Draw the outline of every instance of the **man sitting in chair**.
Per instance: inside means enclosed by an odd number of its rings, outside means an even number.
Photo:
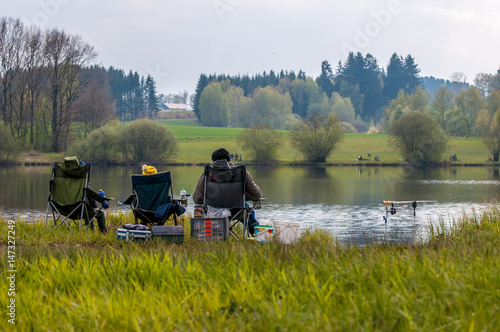
[[[247,170],[246,174],[245,191],[245,199],[249,201],[253,201],[258,200],[262,197],[262,192],[258,185],[254,181],[250,173]],[[212,155],[213,167],[216,168],[228,169],[234,166],[230,161],[230,154],[225,148],[221,148],[214,151]],[[193,195],[193,200],[195,204],[203,204],[204,188],[204,175],[202,174],[197,184],[195,191]],[[254,232],[254,227],[258,224],[255,218],[254,212],[252,212],[250,216],[249,223],[249,229],[251,234],[255,233]]]

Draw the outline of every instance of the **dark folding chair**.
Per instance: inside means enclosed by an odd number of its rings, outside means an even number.
[[[255,201],[247,206],[245,198],[246,166],[242,165],[234,166],[228,169],[215,168],[211,165],[207,164],[204,169],[204,199],[203,208],[207,211],[209,207],[229,209],[231,213],[229,221],[229,233],[236,239],[246,239],[249,234],[249,230],[248,223],[250,214],[254,208],[260,208],[260,201]],[[243,225],[238,225],[240,221]]]
[[[76,157],[68,157],[62,162],[54,162],[52,169],[50,184],[50,192],[48,202],[45,225],[47,227],[50,212],[52,212],[53,221],[52,226],[56,229],[63,224],[71,231],[71,221],[81,229],[81,221],[85,220],[88,227],[93,225],[94,220],[96,213],[93,206],[89,203],[89,197],[100,203],[112,199],[103,197],[88,188],[90,179],[90,175],[91,165],[88,163],[80,165]]]
[[[179,200],[173,199],[172,177],[170,171],[149,175],[135,174],[131,176],[132,186],[133,193],[121,204],[129,204],[134,216],[136,223],[156,225],[163,225],[168,218],[173,215],[175,224],[177,226],[177,217],[184,213],[185,209],[179,204]]]

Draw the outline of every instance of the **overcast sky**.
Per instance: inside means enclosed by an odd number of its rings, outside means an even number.
[[[421,75],[447,79],[455,72],[463,72],[471,84],[477,73],[495,73],[500,66],[500,0],[444,0],[440,1],[422,0],[349,0],[177,0],[44,0],[24,1],[0,0],[0,15],[22,19],[27,24],[33,24],[43,27],[57,27],[69,33],[80,35],[97,50],[99,64],[137,72],[141,75],[152,75],[156,81],[158,93],[174,93],[185,90],[193,93],[200,73],[253,74],[271,70],[304,70],[308,76],[318,77],[322,60],[328,60],[335,71],[338,61],[344,61],[348,51],[361,51],[364,55],[369,52],[377,58],[381,67],[385,67],[393,52],[405,56],[411,53],[421,70]]]

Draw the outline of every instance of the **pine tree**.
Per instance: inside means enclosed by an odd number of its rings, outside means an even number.
[[[195,92],[193,103],[193,111],[199,120],[200,118],[200,111],[199,106],[201,95],[203,90],[208,84],[208,79],[206,75],[205,74],[201,74],[199,78]]]
[[[336,91],[339,91],[343,81],[346,81],[348,87],[358,85],[360,92],[363,96],[363,106],[362,110],[356,108],[356,113],[366,121],[372,118],[376,119],[380,117],[380,110],[382,94],[382,86],[381,71],[378,65],[376,58],[369,54],[364,57],[359,51],[356,55],[351,52],[343,65],[340,61],[337,71],[337,77],[335,78],[336,86]],[[350,96],[340,94],[344,98]]]
[[[405,68],[403,58],[395,53],[394,52],[387,66],[387,72],[384,81],[384,85],[383,92],[385,103],[387,103],[391,100],[395,99],[398,94],[399,90],[405,90]]]
[[[153,78],[149,75],[148,74],[146,81],[146,93],[147,109],[148,117],[150,117],[157,114],[159,110],[159,100],[158,100],[156,88],[156,84]]]
[[[415,92],[417,88],[422,85],[422,78],[419,76],[420,70],[415,62],[415,60],[411,55],[407,55],[405,59],[404,65],[405,73],[405,84],[406,82],[405,91],[408,94],[416,93]]]
[[[334,90],[334,86],[332,81],[333,79],[333,73],[330,65],[328,61],[324,60],[321,65],[321,73],[317,80],[317,83],[320,88],[324,91],[328,98],[329,98]]]

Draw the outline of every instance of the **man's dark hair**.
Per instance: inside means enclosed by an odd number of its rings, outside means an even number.
[[[222,148],[215,150],[212,155],[212,161],[220,160],[224,160],[224,159],[229,162],[230,161],[230,157],[229,153],[226,149]]]

